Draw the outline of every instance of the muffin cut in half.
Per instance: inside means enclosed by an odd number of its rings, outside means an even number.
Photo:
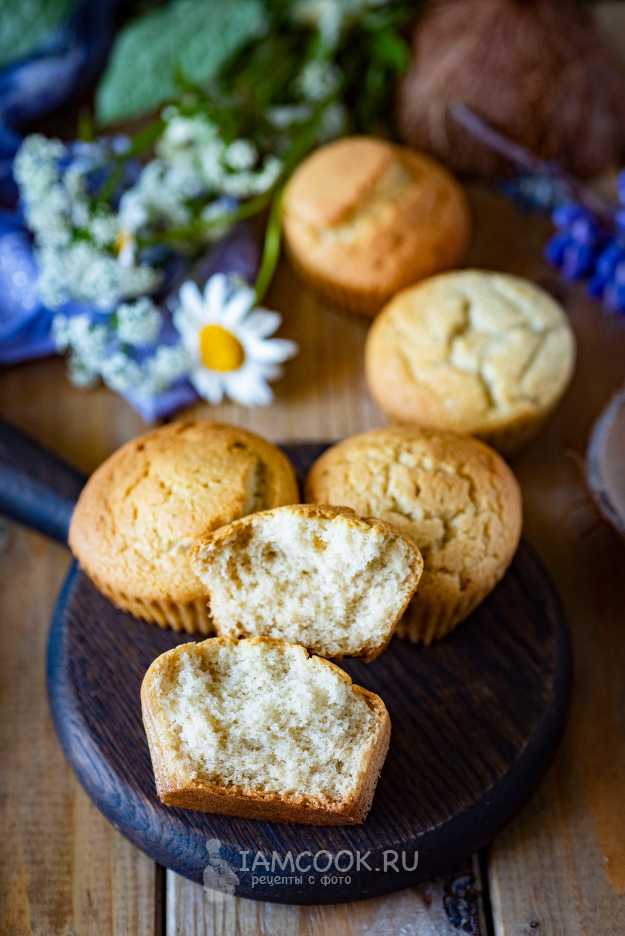
[[[190,418],[170,423],[132,440],[113,453],[93,474],[82,491],[72,517],[69,538],[71,550],[96,587],[118,607],[140,619],[194,634],[214,633],[202,589],[191,568],[189,552],[196,538],[252,512],[298,501],[299,497],[294,471],[287,457],[276,447],[260,437],[239,427]]]
[[[239,641],[216,636],[199,643],[183,644],[159,656],[148,669],[141,688],[142,711],[160,800],[167,805],[242,817],[325,825],[360,824],[369,811],[389,743],[390,721],[385,705],[377,695],[353,684],[349,676],[336,665],[307,653],[303,647],[262,637]]]
[[[315,505],[294,505],[264,511],[232,523],[200,540],[192,549],[192,562],[196,575],[206,586],[212,619],[218,634],[234,637],[267,636],[296,642],[326,657],[359,656],[372,660],[384,650],[418,585],[423,566],[420,552],[413,542],[390,525],[379,520],[361,518],[350,509]]]

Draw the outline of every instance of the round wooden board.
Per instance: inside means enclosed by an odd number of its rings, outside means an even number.
[[[540,562],[524,543],[504,579],[482,606],[447,639],[428,649],[395,638],[387,652],[371,664],[344,662],[354,681],[382,695],[392,720],[391,744],[371,811],[364,825],[333,828],[259,822],[166,808],[157,799],[140,710],[139,689],[146,668],[157,655],[187,638],[138,621],[112,608],[74,564],[68,575],[53,617],[48,650],[48,686],[53,719],[66,755],[90,797],[116,827],[155,861],[185,876],[251,898],[290,903],[336,902],[383,894],[448,871],[461,859],[487,844],[532,793],[546,769],[562,735],[568,709],[571,675],[571,646],[559,601]],[[323,445],[284,446],[301,473],[323,449]]]

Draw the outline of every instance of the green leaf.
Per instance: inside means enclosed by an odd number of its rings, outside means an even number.
[[[176,0],[130,23],[118,36],[106,71],[99,85],[96,98],[96,113],[100,123],[105,124],[139,116],[153,110],[177,93],[176,79],[177,73],[198,84],[205,84],[211,80],[228,58],[244,44],[263,32],[265,24],[261,2],[256,0]]]
[[[0,68],[35,51],[63,21],[67,18],[74,8],[74,0],[0,0]]]
[[[410,59],[410,52],[407,44],[393,29],[389,28],[375,34],[372,44],[372,51],[375,57],[379,62],[399,71],[406,68]]]

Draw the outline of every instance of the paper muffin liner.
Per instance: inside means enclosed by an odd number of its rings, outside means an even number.
[[[477,593],[473,591],[470,597],[460,598],[454,605],[441,605],[437,607],[431,607],[419,599],[418,591],[403,617],[397,625],[396,635],[413,643],[422,643],[426,646],[446,636],[472,612],[486,597],[492,590],[493,584]]]
[[[554,411],[564,392],[564,388],[560,397],[548,407],[544,407],[524,416],[522,420],[516,421],[495,430],[474,433],[481,439],[505,456],[511,456],[519,452],[539,433]]]
[[[186,603],[174,601],[170,599],[157,600],[131,596],[114,589],[87,572],[94,585],[103,594],[118,608],[141,620],[155,624],[164,629],[168,629],[193,635],[209,636],[214,634],[215,630],[209,610],[207,598],[195,599]]]

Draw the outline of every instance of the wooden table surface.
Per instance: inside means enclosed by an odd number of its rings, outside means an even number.
[[[573,636],[576,658],[574,697],[569,727],[562,747],[537,795],[484,855],[474,856],[453,877],[375,900],[327,907],[287,907],[227,897],[212,900],[201,888],[157,866],[120,836],[90,803],[64,761],[47,710],[44,669],[46,637],[51,610],[70,558],[63,548],[12,524],[0,526],[0,936],[136,936],[222,934],[281,936],[292,934],[386,936],[449,936],[456,933],[505,936],[623,936],[625,926],[625,544],[600,520],[584,488],[583,459],[590,426],[605,402],[625,378],[625,319],[607,315],[578,288],[566,290],[540,259],[548,225],[540,218],[524,216],[501,198],[478,188],[471,190],[474,235],[469,264],[517,273],[545,283],[563,298],[578,338],[578,363],[572,387],[551,424],[514,463],[524,494],[525,534],[546,563],[562,595]],[[269,410],[197,406],[203,415],[245,425],[277,441],[342,437],[385,422],[367,394],[361,362],[367,323],[340,314],[315,300],[284,263],[277,275],[269,301],[285,315],[284,334],[298,339],[302,351],[277,388],[277,400]],[[0,375],[0,417],[12,421],[89,473],[119,444],[146,428],[129,406],[107,390],[74,390],[65,380],[63,363],[57,359],[14,367]],[[625,49],[625,4],[603,4],[599,14],[609,41]]]
[[[565,742],[538,794],[484,856],[474,857],[455,877],[379,899],[347,905],[300,908],[258,903],[230,897],[212,901],[200,887],[160,868],[123,839],[90,804],[62,757],[48,713],[44,683],[45,643],[51,609],[70,557],[64,549],[11,524],[3,535],[0,556],[0,694],[1,833],[0,933],[5,934],[153,936],[157,934],[263,933],[272,936],[295,933],[413,934],[494,933],[509,936],[614,936],[625,933],[625,545],[598,517],[584,487],[582,459],[591,422],[625,375],[625,319],[608,316],[579,289],[565,290],[540,259],[547,226],[543,220],[522,215],[503,199],[477,187],[471,193],[475,232],[469,263],[526,275],[561,291],[578,337],[579,358],[572,388],[550,425],[513,465],[523,485],[526,535],[544,559],[561,592],[574,636],[576,677],[572,715]],[[285,315],[284,333],[299,340],[301,353],[277,388],[277,400],[269,410],[199,406],[198,412],[251,427],[275,440],[341,437],[384,422],[367,394],[361,363],[366,322],[333,311],[314,299],[285,264],[280,269],[269,299]],[[104,389],[86,392],[69,387],[61,360],[51,360],[10,368],[0,378],[0,413],[89,473],[117,446],[145,428],[140,419],[122,400]]]

